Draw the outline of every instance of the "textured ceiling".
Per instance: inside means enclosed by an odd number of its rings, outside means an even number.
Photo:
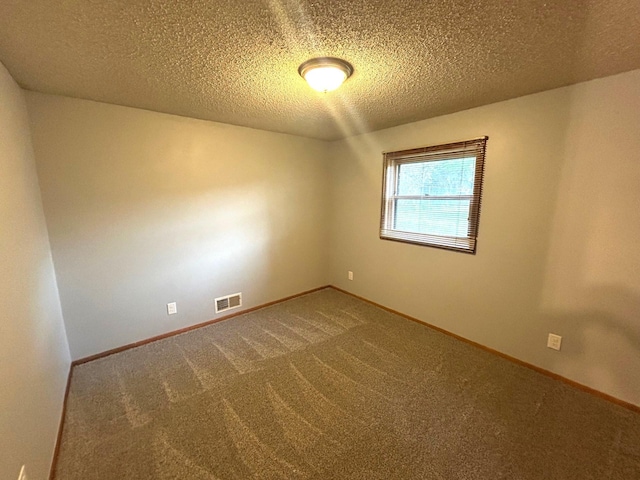
[[[640,0],[325,0],[64,0],[0,0],[0,60],[23,88],[323,139],[335,139],[365,131],[375,130],[599,77],[640,68]],[[313,56],[336,56],[351,62],[356,73],[339,90],[325,94],[313,92],[297,74],[298,65]]]

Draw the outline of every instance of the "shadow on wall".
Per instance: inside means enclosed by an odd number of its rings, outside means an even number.
[[[563,336],[562,352],[563,362],[553,370],[566,377],[605,392],[614,392],[617,397],[635,404],[640,404],[640,388],[637,384],[637,373],[640,369],[640,330],[628,321],[633,317],[617,315],[606,307],[615,299],[628,310],[640,311],[640,297],[620,289],[619,288],[585,289],[581,293],[592,296],[603,307],[598,310],[577,309],[560,313],[544,314],[543,318],[553,332]],[[636,324],[639,314],[635,315]]]
[[[637,381],[637,373],[640,369],[640,253],[637,248],[640,229],[640,140],[636,133],[640,128],[640,74],[634,73],[626,76],[604,95],[597,81],[574,88],[565,146],[564,160],[553,221],[541,303],[542,313],[549,316],[549,324],[556,326],[557,333],[572,332],[562,353],[568,358],[560,373],[604,391],[624,392],[624,399],[640,405],[640,386]]]

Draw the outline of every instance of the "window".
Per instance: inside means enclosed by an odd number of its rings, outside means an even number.
[[[381,218],[380,238],[460,251],[474,254],[476,249],[486,143],[488,136],[476,140],[384,153],[383,192]]]

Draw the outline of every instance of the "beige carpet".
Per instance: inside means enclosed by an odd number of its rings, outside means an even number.
[[[640,479],[640,415],[631,412],[422,326],[391,314],[330,288],[261,310],[74,368],[56,479],[60,480],[117,479],[194,479],[198,480],[297,479],[625,479]]]

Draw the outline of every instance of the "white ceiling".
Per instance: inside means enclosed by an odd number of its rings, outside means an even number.
[[[0,5],[0,60],[23,88],[322,139],[333,139],[448,113],[577,82],[640,68],[640,0],[359,0],[165,0],[1,0]],[[311,90],[297,74],[298,65],[313,56],[336,56],[351,62],[356,72],[338,91],[322,94]]]

